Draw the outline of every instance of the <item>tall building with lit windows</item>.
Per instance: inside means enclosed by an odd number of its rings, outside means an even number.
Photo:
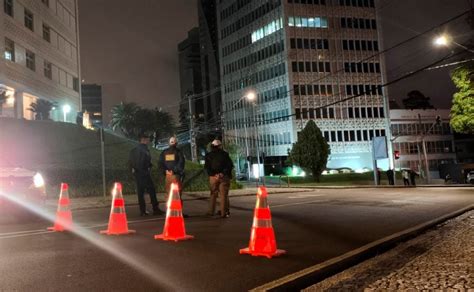
[[[50,116],[55,121],[76,122],[76,113],[81,110],[80,87],[80,67],[78,25],[78,5],[76,0],[1,0],[3,9],[0,13],[0,93],[6,93],[7,100],[2,107],[1,116],[29,119],[35,119],[34,114],[28,109],[32,103],[42,99],[57,103]]]
[[[375,0],[221,0],[218,4],[219,47],[224,121],[226,140],[239,144],[244,156],[248,145],[250,156],[256,157],[257,141],[261,152],[265,154],[267,168],[285,161],[288,151],[297,140],[299,133],[309,120],[314,120],[320,128],[331,147],[331,153],[327,168],[350,168],[354,170],[373,169],[371,141],[373,137],[389,135],[389,122],[383,89],[379,86],[384,83],[384,72],[383,59],[377,54],[381,50]],[[257,94],[256,104],[249,103],[245,97],[250,91]],[[383,168],[388,167],[390,160],[378,161]]]

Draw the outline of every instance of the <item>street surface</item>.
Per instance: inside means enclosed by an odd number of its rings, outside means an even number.
[[[127,207],[131,229],[138,231],[134,235],[115,237],[99,235],[99,230],[105,229],[110,208],[73,211],[74,221],[81,226],[76,234],[68,233],[54,233],[43,231],[52,224],[41,220],[25,223],[4,223],[0,225],[0,290],[38,291],[123,290],[145,291],[171,290],[188,291],[244,291],[324,261],[383,237],[457,210],[474,203],[474,188],[445,188],[385,189],[319,189],[309,192],[274,194],[269,196],[278,247],[289,252],[280,258],[270,259],[239,255],[238,249],[247,247],[255,202],[255,197],[231,197],[231,217],[227,219],[215,219],[202,216],[207,210],[207,200],[185,201],[185,211],[192,217],[185,220],[188,233],[195,236],[194,240],[176,243],[153,240],[153,235],[162,232],[164,217],[138,217],[137,205]]]

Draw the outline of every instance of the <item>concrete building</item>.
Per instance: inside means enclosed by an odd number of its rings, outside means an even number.
[[[424,160],[423,141],[425,142],[427,157],[431,178],[439,178],[439,173],[440,165],[445,164],[450,164],[456,162],[456,155],[453,134],[449,124],[450,118],[450,110],[437,110],[433,109],[423,110],[390,110],[391,126],[394,151],[399,151],[400,155],[400,159],[395,162],[396,169],[411,169],[423,173],[426,168]],[[439,123],[436,122],[439,115]]]
[[[384,92],[380,85],[384,83],[384,64],[380,56],[373,57],[381,49],[378,24],[374,0],[221,0],[218,5],[218,23],[220,38],[219,45],[221,81],[225,117],[226,139],[232,139],[239,145],[248,145],[252,156],[256,156],[257,144],[266,157],[266,164],[279,164],[286,159],[288,151],[297,140],[298,134],[309,120],[314,120],[321,129],[331,148],[328,168],[372,169],[371,141],[373,136],[389,136],[389,122]],[[248,102],[244,97],[251,91],[258,95],[256,104]],[[388,168],[391,163],[388,158],[378,162],[381,168]]]
[[[205,109],[203,99],[197,95],[202,94],[202,80],[201,69],[200,46],[199,28],[194,28],[188,32],[188,36],[185,40],[178,44],[179,64],[180,91],[181,95],[181,103],[179,111],[179,119],[182,126],[187,129],[189,128],[189,113],[188,96],[198,96],[191,99],[191,111],[193,114],[194,119],[203,118]]]
[[[219,65],[218,42],[217,13],[216,15],[216,0],[198,0],[199,35],[202,85],[203,96],[202,97],[204,112],[203,118],[200,124],[200,130],[207,133],[220,132],[221,126],[221,95]]]
[[[82,93],[82,112],[88,112],[91,123],[96,126],[102,126],[102,118],[103,114],[102,107],[103,109],[102,102],[103,104],[102,97],[102,86],[95,84],[81,84]]]
[[[0,14],[0,45],[1,49],[0,66],[0,90],[7,93],[8,101],[3,107],[2,115],[33,120],[34,116],[28,109],[31,103],[39,99],[56,102],[58,106],[52,111],[51,116],[52,120],[72,122],[76,122],[76,112],[81,111],[80,86],[80,67],[78,25],[78,9],[77,0],[3,0],[3,10]],[[65,114],[63,109],[67,109]]]

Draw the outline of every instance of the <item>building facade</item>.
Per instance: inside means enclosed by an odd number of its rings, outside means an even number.
[[[284,161],[289,150],[298,138],[298,134],[309,120],[315,120],[332,149],[327,168],[350,168],[354,170],[373,167],[371,149],[371,141],[374,136],[389,136],[389,122],[384,92],[381,86],[385,80],[383,61],[377,53],[381,50],[376,11],[374,0],[221,0],[218,5],[218,24],[220,36],[219,47],[224,114],[227,139],[232,139],[236,144],[250,148],[250,156],[256,156],[257,145],[265,155],[266,163],[275,163]],[[256,102],[249,102],[245,97],[251,91],[258,96]],[[379,162],[384,169],[390,166],[390,158]]]
[[[198,0],[198,7],[200,53],[202,85],[202,96],[197,98],[202,98],[203,104],[204,114],[199,124],[200,130],[209,133],[218,133],[221,128],[221,118],[220,113],[222,108],[221,99],[219,56],[218,51],[218,33],[216,8],[217,0]]]
[[[82,111],[88,113],[91,124],[95,126],[102,126],[103,109],[102,92],[102,86],[95,84],[82,84],[81,89]]]
[[[51,113],[51,119],[59,121],[76,122],[76,113],[81,111],[80,86],[80,65],[78,25],[78,5],[76,0],[2,0],[3,10],[0,14],[0,45],[1,49],[0,66],[0,91],[5,92],[7,96],[7,102],[3,104],[2,116],[33,119],[34,115],[28,109],[32,103],[40,99],[48,100],[57,104]]]
[[[398,110],[390,110],[392,138],[394,151],[399,151],[400,159],[396,160],[395,165],[395,169],[411,169],[423,174],[426,167],[423,146],[423,139],[426,149],[427,159],[431,178],[439,178],[439,170],[441,165],[446,164],[451,164],[456,162],[456,154],[453,133],[449,125],[450,117],[450,110],[437,110],[433,109],[423,110],[409,110],[402,109]]]
[[[189,129],[190,117],[190,109],[195,120],[204,117],[204,102],[200,95],[202,91],[201,59],[200,56],[200,41],[199,28],[195,27],[188,32],[188,36],[185,40],[178,44],[179,64],[180,91],[181,95],[181,102],[179,112],[179,116],[180,122],[184,129]],[[188,104],[188,100],[191,96],[191,105]]]

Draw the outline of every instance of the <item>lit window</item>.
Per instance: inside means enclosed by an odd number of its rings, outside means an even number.
[[[278,20],[273,21],[266,25],[252,32],[251,37],[252,43],[253,43],[265,37],[274,33],[282,28],[282,19],[278,19]]]
[[[5,59],[10,61],[15,62],[15,45],[13,41],[7,38],[5,38],[5,50],[4,57]]]
[[[4,12],[8,15],[12,17],[13,17],[13,0],[4,0]]]
[[[48,42],[51,42],[51,35],[50,28],[47,24],[43,23],[43,39]]]
[[[26,67],[32,70],[33,71],[35,71],[35,54],[33,52],[26,50]]]
[[[52,79],[52,64],[46,61],[44,61],[44,76],[49,79]]]
[[[34,18],[33,13],[26,9],[25,8],[24,15],[24,23],[25,27],[26,27],[32,31],[34,31]]]

